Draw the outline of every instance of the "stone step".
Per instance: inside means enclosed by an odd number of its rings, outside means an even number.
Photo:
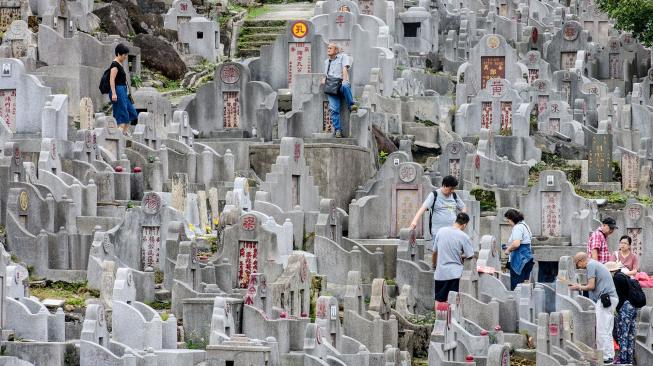
[[[251,49],[238,49],[237,54],[238,56],[243,58],[258,57],[260,56],[260,49],[257,48],[253,49],[249,48]]]
[[[240,42],[239,40],[238,44],[238,48],[241,49],[260,49],[262,46],[271,44],[273,42],[267,41],[252,41]]]
[[[242,36],[254,34],[283,34],[285,31],[285,27],[242,27],[239,32],[239,36]]]
[[[255,33],[253,34],[241,34],[239,37],[239,42],[264,41],[269,42],[274,42],[279,35],[278,33]]]
[[[244,27],[285,27],[287,23],[287,21],[283,20],[258,20],[252,19],[254,20],[245,20],[243,24]]]

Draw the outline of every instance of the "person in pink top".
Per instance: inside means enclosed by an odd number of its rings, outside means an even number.
[[[607,237],[613,233],[615,229],[618,229],[616,222],[613,218],[607,217],[602,221],[602,225],[595,231],[590,234],[589,240],[587,246],[587,253],[590,258],[602,263],[610,262],[611,256],[608,248]]]
[[[634,253],[631,250],[632,239],[627,235],[625,235],[620,238],[619,246],[619,250],[614,252],[612,260],[620,262],[624,267],[621,271],[627,275],[633,276],[637,273],[639,269],[638,256]]]

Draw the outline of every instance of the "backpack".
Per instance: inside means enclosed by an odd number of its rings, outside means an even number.
[[[637,308],[641,308],[646,305],[646,297],[638,281],[629,277],[628,276],[629,291],[628,300],[633,307]]]
[[[111,90],[110,85],[110,74],[111,66],[105,70],[103,74],[99,85],[99,89],[102,95],[103,94],[109,94]]]
[[[434,196],[434,199],[430,209],[429,224],[429,233],[432,233],[432,220],[433,212],[435,208],[435,204],[437,200],[438,193],[436,189],[432,192]],[[453,197],[456,202],[458,200],[457,195],[454,191],[453,193]]]

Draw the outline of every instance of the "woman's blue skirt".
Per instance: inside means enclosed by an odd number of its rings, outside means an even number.
[[[117,100],[116,102],[112,102],[113,116],[118,124],[124,124],[129,123],[133,120],[138,119],[138,114],[132,103],[130,101],[128,97],[128,87],[125,85],[116,85]],[[110,90],[109,95],[110,101],[112,97],[112,93]]]

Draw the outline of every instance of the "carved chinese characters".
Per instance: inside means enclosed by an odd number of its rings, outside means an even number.
[[[560,237],[562,232],[561,227],[561,219],[560,215],[561,211],[561,192],[542,192],[542,201],[541,205],[542,209],[542,235],[552,237]]]
[[[638,188],[639,168],[639,159],[637,155],[629,153],[623,152],[621,161],[622,183],[622,190],[627,191],[632,191],[637,192]]]
[[[0,116],[5,122],[12,132],[15,132],[16,108],[16,92],[15,88],[10,90],[0,90]]]
[[[240,128],[240,107],[239,92],[235,91],[228,92],[223,92],[223,128]]]
[[[481,89],[485,89],[486,84],[489,79],[497,78],[501,79],[505,79],[505,57],[501,56],[481,56]]]
[[[289,43],[288,73],[288,85],[291,86],[295,75],[311,73],[311,43]]]
[[[258,253],[257,242],[251,241],[239,241],[239,248],[238,271],[238,282],[239,288],[247,288],[249,283],[250,277],[253,273],[257,273],[258,267]]]
[[[142,261],[144,269],[148,267],[156,268],[159,262],[160,240],[160,228],[153,226],[143,226],[142,229],[141,243],[142,245]]]
[[[415,213],[420,207],[421,202],[418,196],[418,190],[414,189],[396,189],[395,213],[396,217],[395,225],[397,234],[400,229],[409,227]]]

